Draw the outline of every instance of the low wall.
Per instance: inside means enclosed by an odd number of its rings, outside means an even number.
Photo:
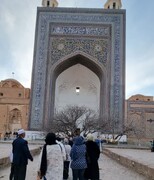
[[[142,164],[136,161],[130,159],[126,157],[120,155],[113,152],[108,149],[103,148],[105,149],[103,149],[103,154],[107,155],[107,156],[116,161],[124,166],[129,168],[149,178],[152,180],[154,180],[154,168],[152,168],[147,165]]]
[[[0,161],[0,168],[3,168],[10,165],[10,158],[8,157],[3,157],[5,158],[1,158]],[[31,150],[30,151],[32,155],[33,156],[34,156],[40,153],[40,148],[39,147]]]

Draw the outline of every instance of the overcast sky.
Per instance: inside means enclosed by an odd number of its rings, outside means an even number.
[[[41,0],[5,0],[1,1],[0,8],[0,81],[11,78],[18,80],[21,84],[27,88],[30,88],[31,84],[31,76],[33,56],[34,38],[35,27],[36,13],[37,6],[41,6]],[[154,10],[154,0],[122,0],[123,9],[126,9],[126,98],[136,94],[140,94],[154,96]],[[59,0],[59,7],[74,7],[97,8],[103,8],[106,0]]]

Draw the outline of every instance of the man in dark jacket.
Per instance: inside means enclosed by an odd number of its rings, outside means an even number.
[[[32,154],[31,156],[28,146],[28,142],[22,138],[26,137],[25,136],[25,131],[22,129],[18,131],[18,138],[14,140],[12,146],[13,144],[13,151],[12,149],[13,154],[13,158],[14,174],[14,180],[25,180],[26,176],[26,170],[28,162],[28,160],[29,158],[32,162],[33,160]]]

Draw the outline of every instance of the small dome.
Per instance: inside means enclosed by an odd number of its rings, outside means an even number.
[[[24,88],[24,86],[16,80],[14,79],[7,79],[0,82],[0,84],[1,87],[9,87],[20,88]]]
[[[47,7],[57,7],[58,5],[58,4],[57,0],[42,0],[42,6]]]
[[[135,95],[134,95],[129,98],[128,97],[128,101],[153,101],[153,96],[145,96],[141,94],[137,94]]]
[[[121,0],[107,0],[107,1],[104,6],[105,9],[121,9],[122,5]]]

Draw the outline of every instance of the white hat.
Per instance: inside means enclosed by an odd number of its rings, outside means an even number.
[[[94,139],[94,138],[92,134],[88,134],[87,137],[87,141],[93,141]]]
[[[19,131],[18,129],[18,135],[24,134],[25,133],[24,129],[20,129]]]

